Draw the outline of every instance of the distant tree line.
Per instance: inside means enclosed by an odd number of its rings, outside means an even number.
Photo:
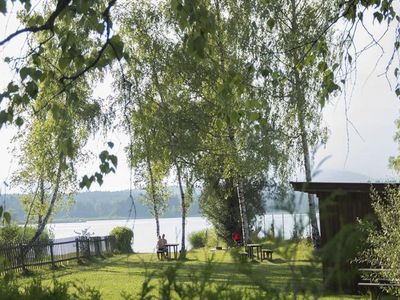
[[[55,215],[52,221],[59,222],[80,221],[100,219],[127,219],[129,216],[129,211],[132,205],[129,196],[129,190],[124,191],[102,192],[101,191],[89,192],[83,192],[76,195],[73,201],[65,199],[64,203],[60,209]],[[308,213],[307,202],[301,201],[302,197],[300,193],[296,193],[296,198],[294,207],[290,207],[283,202],[269,198],[264,196],[262,200],[263,206],[268,213],[290,212],[301,213]],[[24,222],[26,219],[26,211],[21,201],[21,195],[15,194],[0,197],[2,203],[5,199],[7,210],[11,212],[13,222]],[[180,200],[175,187],[175,192],[172,192],[168,202],[168,206],[165,212],[162,216],[164,218],[175,218],[180,217]],[[133,193],[136,209],[136,218],[140,219],[147,218],[153,218],[146,204],[140,201],[142,192],[134,189]],[[199,194],[195,193],[194,200],[188,212],[188,217],[195,217],[203,215],[199,202]],[[134,217],[132,212],[130,218]]]

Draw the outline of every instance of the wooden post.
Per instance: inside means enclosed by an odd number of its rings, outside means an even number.
[[[78,238],[75,239],[76,253],[76,257],[79,261],[79,242]]]
[[[100,241],[99,243],[100,238],[96,237],[95,239],[94,237],[95,254],[95,256],[99,256],[101,255],[100,252]]]
[[[26,271],[25,260],[24,246],[23,244],[19,244],[20,255],[21,265],[22,271],[24,272]]]
[[[87,248],[88,252],[87,250],[87,254],[90,258],[91,255],[90,246],[90,238],[87,238]]]
[[[53,269],[55,269],[54,255],[53,242],[50,242],[50,248],[51,264]]]

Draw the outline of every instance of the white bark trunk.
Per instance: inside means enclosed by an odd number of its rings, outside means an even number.
[[[246,207],[245,200],[243,193],[243,186],[240,180],[239,181],[236,187],[237,195],[239,203],[240,217],[241,219],[242,231],[243,243],[245,247],[249,241],[250,243],[249,227],[247,215],[247,211]]]

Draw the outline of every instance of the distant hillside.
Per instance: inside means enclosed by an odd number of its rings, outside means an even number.
[[[373,180],[369,177],[363,174],[358,173],[354,172],[340,170],[330,169],[322,169],[313,179],[313,181],[322,182],[361,182],[359,183],[367,182],[372,182]]]
[[[132,205],[129,195],[129,191],[102,192],[83,192],[76,195],[74,204],[66,207],[55,216],[54,221],[72,221],[102,219],[124,219],[128,218]],[[344,171],[330,170],[326,170],[318,175],[314,180],[327,182],[331,181],[344,182],[368,182],[368,177],[355,173]],[[7,195],[5,199],[4,194],[0,198],[1,205],[6,199],[6,208],[12,212],[14,220],[21,222],[25,219],[25,215],[17,195]],[[177,188],[173,186],[171,199],[169,201],[167,210],[162,217],[180,217],[180,200]],[[133,190],[133,197],[136,208],[136,218],[152,218],[147,207],[140,201],[140,196],[142,192],[139,190]],[[308,201],[306,196],[301,193],[295,192],[294,203],[295,211],[299,213],[304,213],[308,212]],[[265,205],[267,213],[287,210],[287,205],[283,204],[275,200],[265,197]],[[199,192],[197,194],[187,216],[201,216],[197,199]],[[131,219],[133,216],[133,211],[131,211]]]
[[[131,211],[130,217],[133,218],[134,212],[131,199],[129,197],[129,191],[104,192],[83,192],[76,195],[75,202],[72,206],[68,207],[67,206],[57,213],[54,219],[55,222],[66,221],[88,220],[99,219],[127,219]],[[25,214],[19,200],[18,195],[6,195],[6,208],[11,211],[14,220],[21,222],[25,219]],[[167,209],[162,217],[180,217],[180,200],[177,193],[172,193]],[[133,193],[133,198],[136,209],[136,218],[152,218],[147,207],[140,201],[140,191],[136,190]],[[195,200],[188,212],[188,216],[200,216],[199,208],[197,200]],[[1,203],[5,200],[3,195],[0,199]]]

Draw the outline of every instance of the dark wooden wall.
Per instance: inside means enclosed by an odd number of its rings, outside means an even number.
[[[361,219],[369,215],[373,214],[373,211],[369,194],[365,192],[346,192],[342,191],[340,192],[328,193],[324,192],[317,193],[319,200],[320,223],[321,231],[321,244],[323,246],[337,234],[345,224],[356,224],[357,219]]]
[[[321,233],[321,243],[322,247],[326,246],[330,241],[334,241],[335,236],[348,224],[356,224],[358,219],[362,219],[374,213],[371,203],[371,199],[368,192],[342,192],[331,192],[333,193],[321,192],[317,193],[319,200],[320,223]],[[338,252],[352,253],[354,249],[344,249],[334,243],[328,246],[334,247],[337,251],[330,252],[344,260],[340,262],[335,261],[336,258],[328,257],[323,258],[322,263],[323,278],[327,288],[331,290],[351,292],[357,292],[358,288],[357,284],[360,280],[357,266],[345,260],[346,254]],[[346,239],[346,235],[342,238]]]

